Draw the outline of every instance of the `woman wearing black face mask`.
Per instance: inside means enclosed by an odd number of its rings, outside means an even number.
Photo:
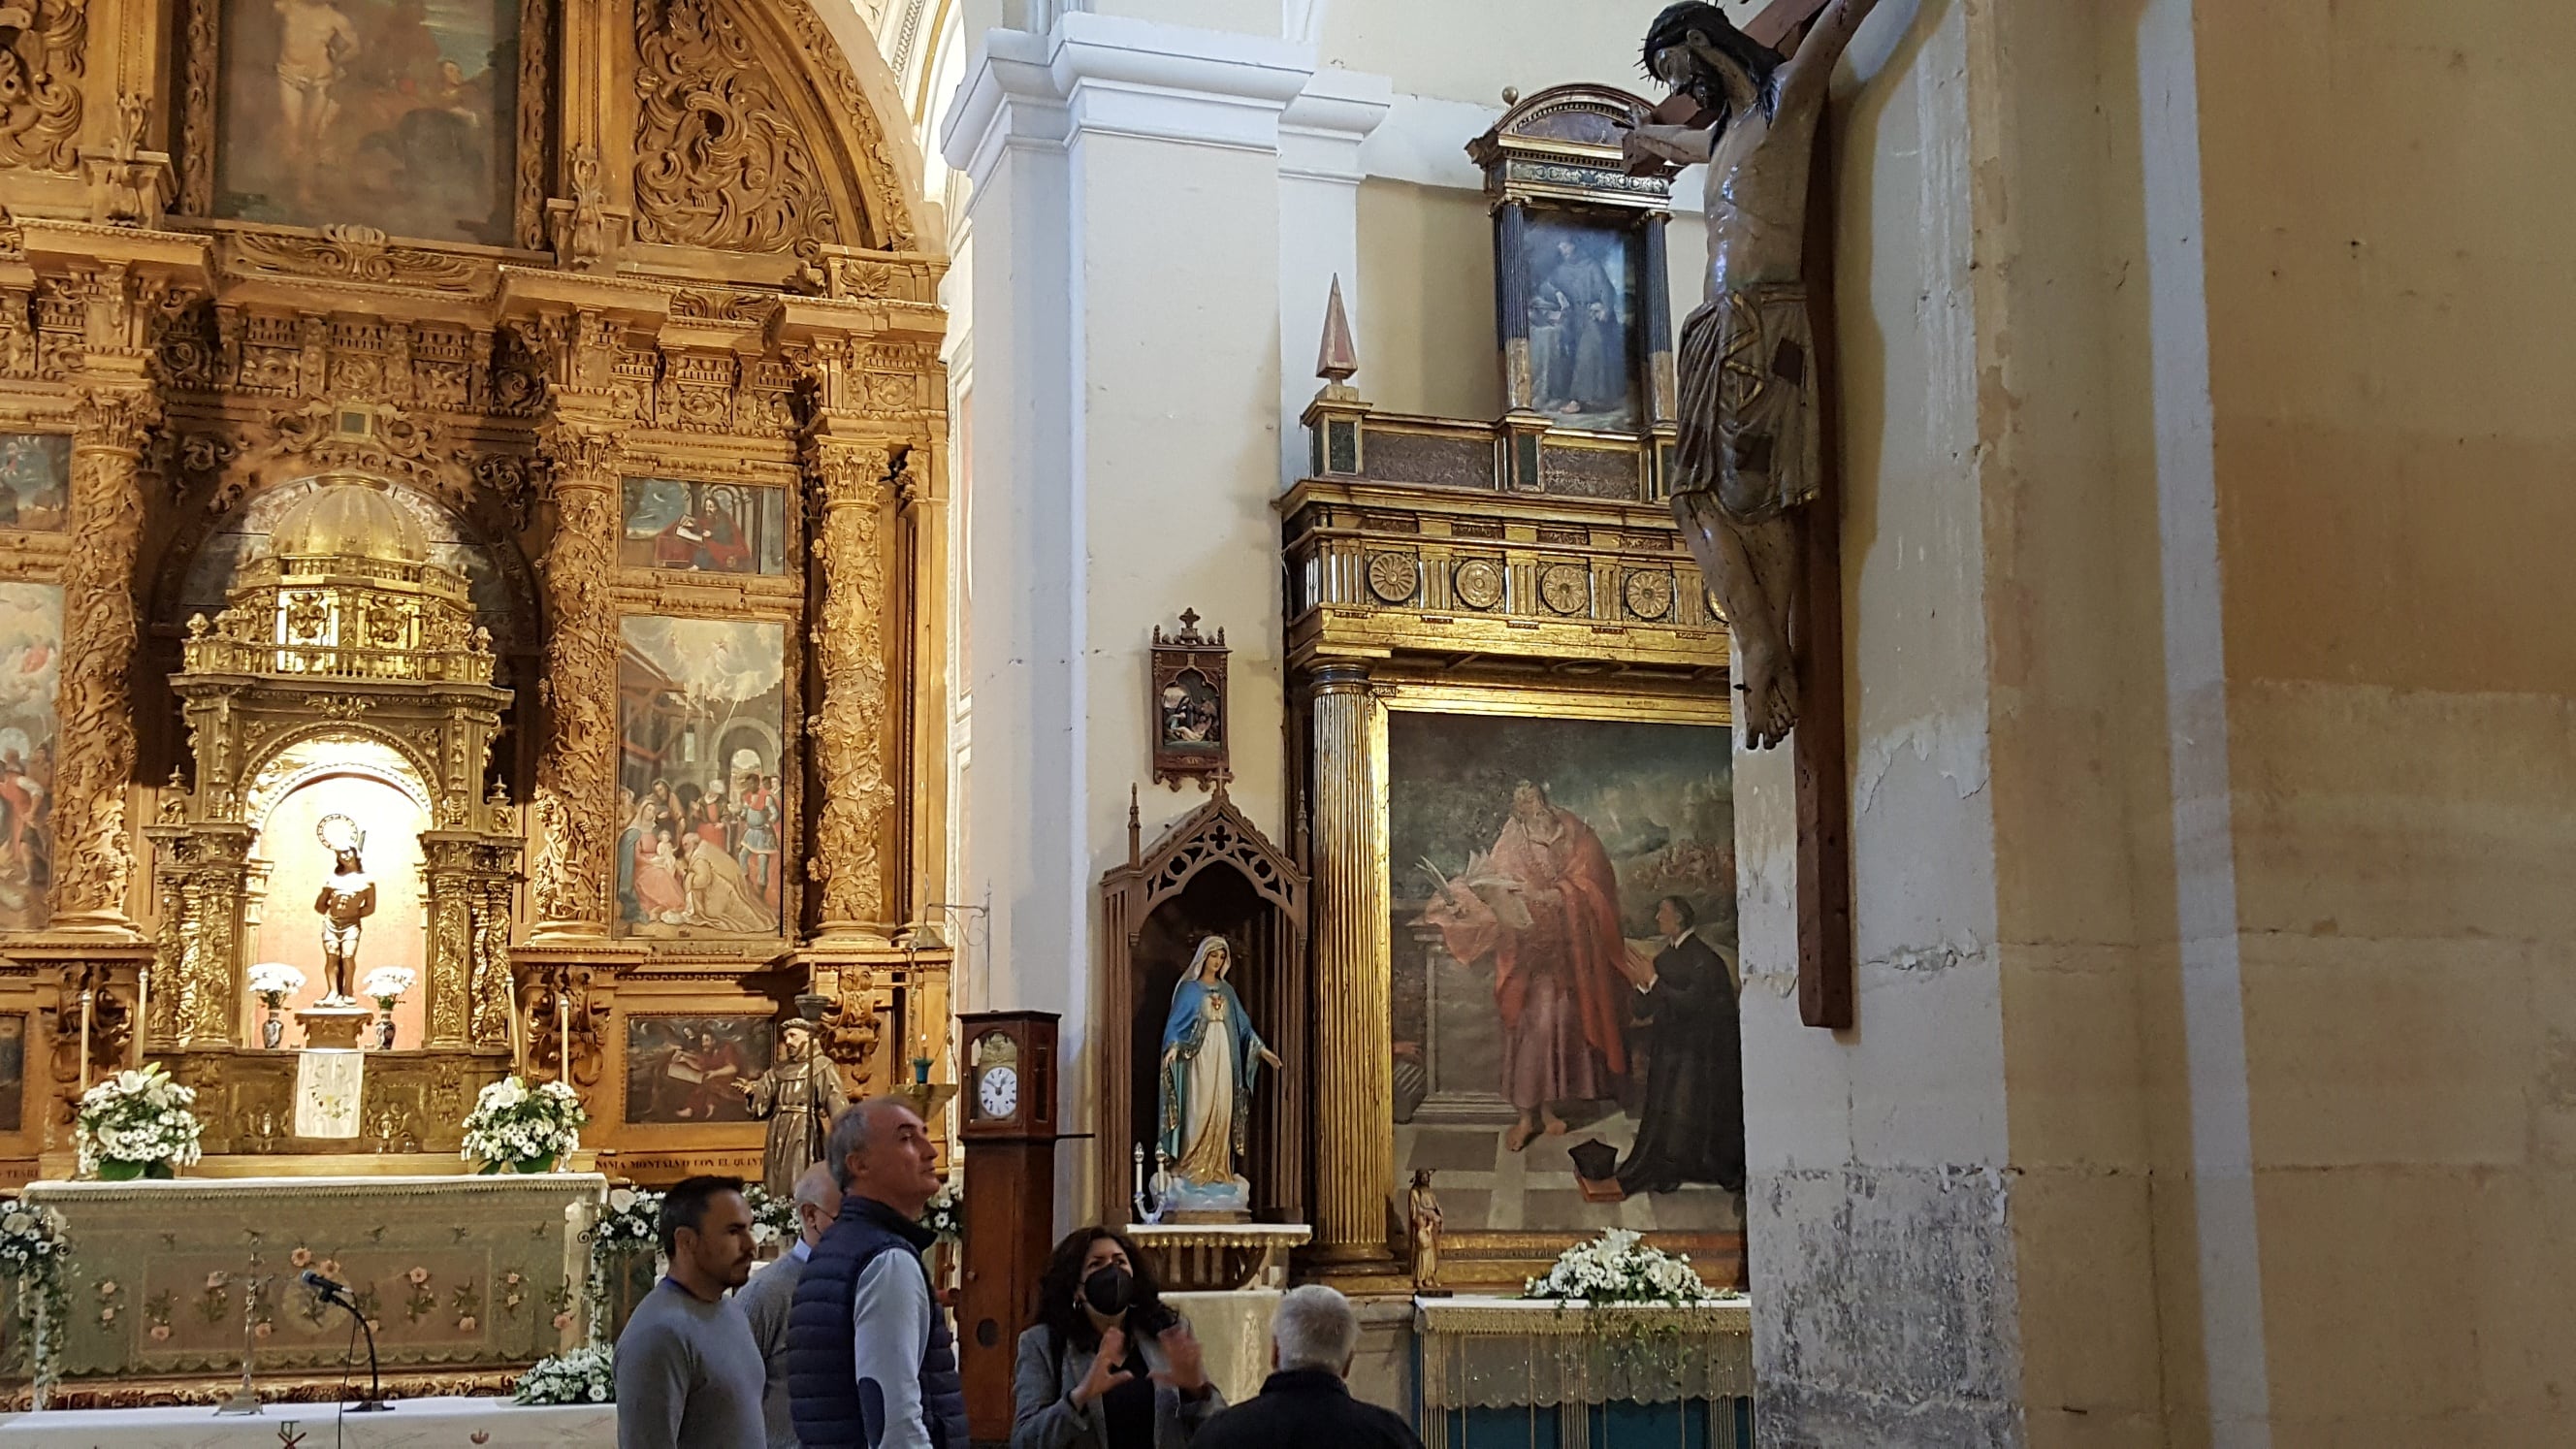
[[[1204,1420],[1225,1406],[1222,1396],[1203,1372],[1201,1349],[1184,1318],[1163,1304],[1150,1269],[1130,1239],[1104,1225],[1075,1230],[1057,1245],[1038,1286],[1035,1322],[1018,1339],[1014,1384],[1015,1417],[1011,1449],[1183,1449]]]

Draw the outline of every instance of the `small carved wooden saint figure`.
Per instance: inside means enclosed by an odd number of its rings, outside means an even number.
[[[1791,631],[1803,528],[1836,526],[1805,509],[1820,489],[1819,387],[1804,263],[1810,169],[1831,71],[1876,0],[1832,0],[1790,59],[1744,35],[1715,5],[1688,0],[1659,13],[1643,43],[1644,66],[1698,113],[1688,124],[1640,124],[1624,137],[1626,156],[1708,164],[1705,205],[1710,264],[1704,301],[1684,322],[1677,359],[1680,437],[1672,499],[1677,520],[1733,630],[1744,740],[1753,749],[1780,743],[1799,716]]]
[[[1250,1102],[1260,1063],[1279,1069],[1281,1062],[1254,1029],[1235,990],[1227,980],[1231,953],[1223,936],[1203,937],[1175,989],[1162,1041],[1158,1148],[1168,1163],[1158,1187],[1165,1214],[1249,1214],[1249,1184],[1234,1166],[1246,1148]]]
[[[788,1020],[780,1027],[778,1058],[770,1070],[755,1078],[736,1083],[748,1098],[751,1115],[768,1121],[763,1160],[763,1183],[781,1198],[792,1196],[796,1179],[821,1158],[830,1121],[849,1101],[835,1065],[817,1046],[817,1027],[800,1016]]]
[[[356,1004],[352,991],[364,920],[376,910],[376,885],[364,872],[360,853],[365,837],[346,816],[325,817],[316,831],[335,856],[334,872],[318,893],[314,911],[323,918],[321,938],[327,986],[319,1005],[344,1006]]]
[[[1416,1292],[1436,1291],[1439,1286],[1439,1242],[1443,1218],[1432,1184],[1431,1169],[1416,1169],[1408,1193],[1408,1220],[1412,1253],[1410,1273]]]

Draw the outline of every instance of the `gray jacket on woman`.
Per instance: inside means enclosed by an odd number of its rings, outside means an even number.
[[[1089,1374],[1097,1352],[1069,1343],[1057,1345],[1052,1330],[1041,1324],[1024,1331],[1017,1343],[1014,1383],[1014,1422],[1010,1449],[1108,1449],[1102,1404],[1098,1399],[1078,1409],[1070,1397]],[[1190,1400],[1170,1385],[1154,1384],[1155,1410],[1153,1449],[1185,1449],[1200,1425],[1226,1405],[1221,1390],[1212,1381],[1204,1398]],[[1134,1339],[1152,1372],[1168,1371],[1168,1361],[1155,1337]]]

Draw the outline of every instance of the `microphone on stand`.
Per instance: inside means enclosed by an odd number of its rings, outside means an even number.
[[[391,1407],[382,1397],[377,1348],[371,1324],[350,1297],[346,1286],[312,1269],[305,1269],[299,1279],[325,1303],[338,1305],[349,1311],[360,1328],[365,1331],[370,1363],[370,1390],[367,1397],[348,1411],[357,1412],[388,1412]]]

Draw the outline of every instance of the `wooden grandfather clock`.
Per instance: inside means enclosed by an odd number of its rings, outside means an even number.
[[[1035,1011],[965,1013],[958,1017],[963,1060],[960,1141],[967,1165],[958,1338],[970,1433],[977,1443],[1008,1441],[1013,1424],[1012,1375],[1017,1334],[1027,1325],[1035,1288],[1052,1246],[1058,1106],[1057,1013]]]

